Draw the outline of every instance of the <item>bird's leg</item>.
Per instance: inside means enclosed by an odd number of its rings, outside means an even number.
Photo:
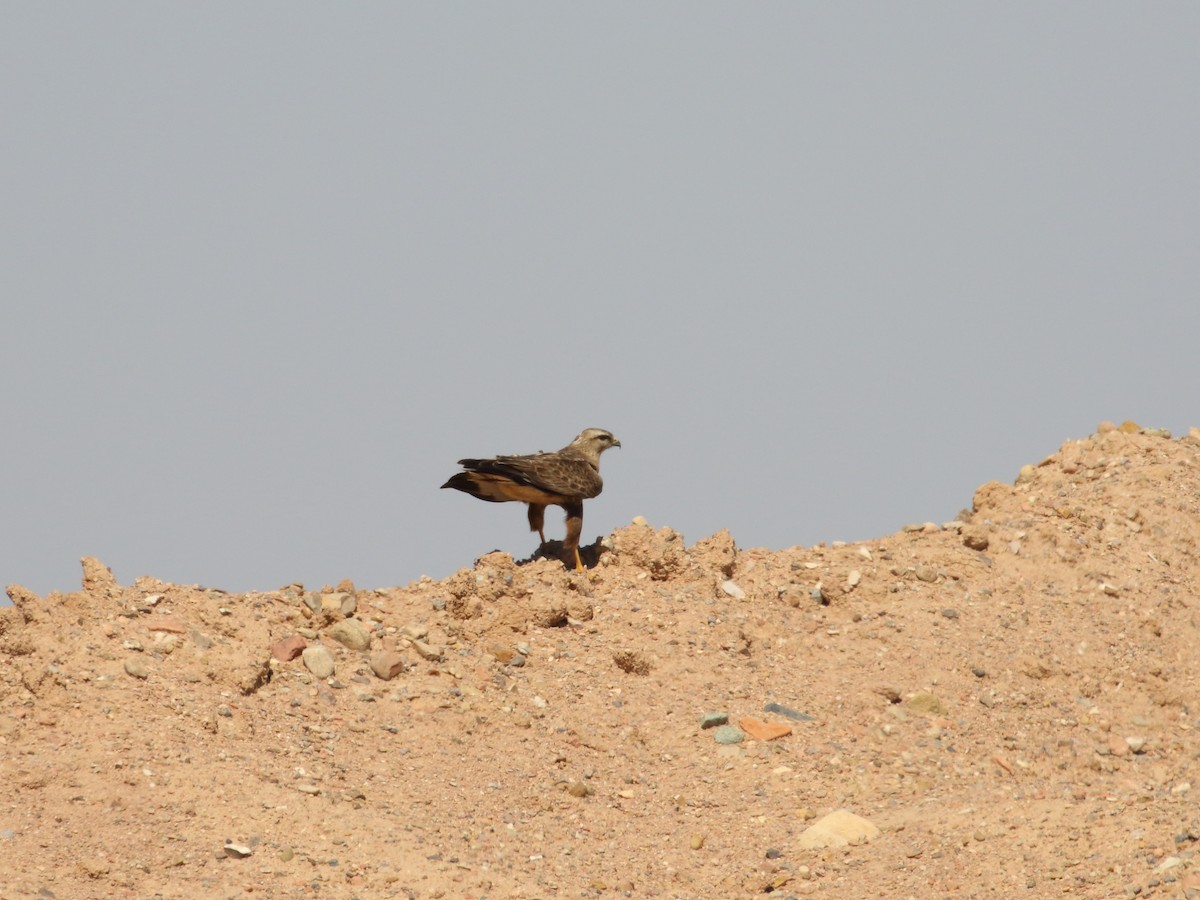
[[[546,542],[544,535],[544,519],[545,505],[530,503],[528,506],[528,520],[531,531],[538,532],[541,544],[543,546]]]
[[[579,572],[584,571],[578,547],[582,529],[583,513],[582,502],[575,502],[562,505],[566,513],[566,536],[563,543],[563,551],[572,551],[574,556],[575,570]]]

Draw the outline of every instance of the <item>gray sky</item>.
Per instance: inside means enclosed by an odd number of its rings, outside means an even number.
[[[439,487],[462,457],[558,448],[585,426],[609,427],[625,445],[604,456],[605,493],[586,505],[585,542],[642,515],[693,540],[728,527],[741,547],[876,538],[912,521],[951,519],[985,480],[1005,479],[1108,418],[1185,431],[1195,415],[1200,286],[1200,5],[1187,3],[687,3],[7,3],[0,11],[0,330],[5,338],[0,384],[0,585],[17,581],[38,592],[77,589],[81,554],[101,557],[125,583],[142,574],[239,590],[351,580],[367,588],[445,575],[495,547],[523,557],[536,547],[520,506],[487,504]],[[548,511],[548,537],[562,537],[560,511]]]

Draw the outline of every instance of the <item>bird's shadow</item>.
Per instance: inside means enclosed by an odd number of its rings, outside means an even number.
[[[563,542],[559,540],[550,540],[538,547],[529,557],[515,561],[517,566],[523,566],[542,559],[551,559],[559,561],[568,569],[574,569],[574,559],[572,553],[563,550]],[[598,537],[591,545],[580,545],[579,550],[580,557],[585,569],[594,569],[603,554],[610,552],[609,548],[602,546],[602,537]]]

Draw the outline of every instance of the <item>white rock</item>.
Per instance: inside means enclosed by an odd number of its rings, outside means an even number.
[[[722,584],[722,588],[725,594],[735,599],[745,599],[746,594],[733,580],[727,580]]]
[[[799,848],[807,850],[840,847],[865,843],[880,835],[880,829],[869,821],[852,813],[845,809],[840,809],[821,818],[801,834],[798,840]]]
[[[330,677],[334,672],[334,661],[327,648],[320,645],[315,645],[306,648],[302,653],[302,662],[315,678],[322,679]]]

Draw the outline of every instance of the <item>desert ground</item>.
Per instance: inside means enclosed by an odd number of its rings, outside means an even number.
[[[13,607],[0,609],[0,900],[23,898],[719,898],[1200,897],[1200,767],[1200,430],[1178,437],[1128,422],[1064,444],[1049,456],[979,487],[953,522],[916,523],[879,540],[774,550],[741,548],[727,531],[694,540],[639,518],[588,547],[586,574],[567,570],[555,557],[519,561],[493,551],[446,579],[385,588],[292,585],[242,595],[112,571],[85,557],[80,591],[43,596],[9,585]]]

